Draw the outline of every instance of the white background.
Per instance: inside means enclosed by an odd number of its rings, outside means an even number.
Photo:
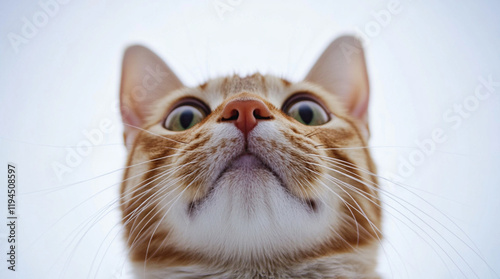
[[[383,182],[386,205],[384,226],[385,238],[378,268],[385,278],[500,278],[491,271],[500,272],[500,155],[500,86],[486,98],[473,106],[474,93],[481,77],[500,81],[500,3],[496,1],[345,1],[226,1],[97,1],[71,1],[60,5],[43,21],[43,7],[36,1],[3,1],[0,6],[0,168],[6,169],[7,162],[17,163],[19,176],[18,215],[18,271],[12,272],[6,270],[6,225],[0,225],[0,278],[129,278],[125,252],[122,242],[116,200],[126,153],[122,143],[120,118],[116,108],[118,98],[121,56],[125,47],[135,43],[146,45],[158,53],[187,85],[193,86],[209,78],[234,72],[243,75],[257,71],[276,74],[294,80],[300,80],[330,41],[341,33],[365,34],[365,45],[371,85],[370,119],[373,137],[370,143],[381,175],[398,183]],[[111,121],[114,128],[68,171],[58,177],[53,165],[67,164],[66,159],[85,138],[84,131],[98,131],[101,121]],[[437,128],[447,137],[445,142],[435,144],[435,150],[418,157],[418,143],[430,138]],[[443,118],[454,106],[465,101],[470,109],[454,123]],[[6,177],[3,169],[0,185],[0,217],[6,215]],[[38,15],[38,26],[28,39],[23,32],[25,16],[32,24]],[[399,170],[410,158],[424,160],[405,173]],[[233,9],[219,15],[214,6],[229,2]],[[382,13],[387,14],[392,4],[399,8],[382,22],[376,23]],[[26,39],[17,46],[11,36],[22,36]]]

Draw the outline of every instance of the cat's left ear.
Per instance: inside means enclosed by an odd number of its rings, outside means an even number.
[[[369,93],[369,84],[364,52],[361,43],[357,38],[350,36],[343,36],[333,41],[327,48],[319,58],[304,80],[318,84],[328,91],[340,97],[349,113],[354,117],[362,121],[367,124]]]
[[[157,101],[170,92],[183,87],[182,83],[160,57],[148,49],[142,46],[135,45],[126,49],[123,59],[120,95],[121,114],[124,125],[124,133],[125,143],[128,148],[131,147],[138,133],[152,113],[152,108]]]

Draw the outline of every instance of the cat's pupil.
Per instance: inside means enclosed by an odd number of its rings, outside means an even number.
[[[308,105],[306,104],[304,104],[299,107],[299,114],[302,120],[305,124],[310,124],[313,118],[313,112],[312,108]]]
[[[186,110],[181,113],[179,121],[180,121],[181,126],[185,129],[189,128],[194,118],[194,113],[190,110]]]

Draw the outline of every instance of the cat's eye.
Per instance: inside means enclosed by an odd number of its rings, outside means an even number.
[[[311,100],[305,99],[294,102],[290,105],[284,109],[285,113],[292,117],[304,125],[308,125],[312,126],[321,125],[329,121],[329,117],[327,113],[324,108],[317,103]]]
[[[166,119],[164,125],[165,128],[172,131],[183,131],[188,129],[201,122],[205,118],[207,114],[204,109],[199,106],[195,104],[184,104],[172,110]]]

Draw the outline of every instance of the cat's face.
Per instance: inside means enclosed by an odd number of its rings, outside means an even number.
[[[367,137],[366,114],[368,88],[362,51],[357,41],[349,37],[334,42],[318,61],[304,82],[292,83],[280,78],[257,74],[246,77],[233,76],[215,79],[193,88],[184,87],[166,65],[155,55],[142,47],[132,47],[125,55],[121,97],[126,139],[129,150],[128,166],[122,186],[122,207],[126,234],[132,260],[156,269],[199,266],[209,270],[251,269],[270,274],[296,265],[313,264],[331,259],[350,261],[357,264],[359,273],[372,273],[376,246],[380,233],[380,210],[373,164],[366,148]],[[342,42],[358,48],[353,56],[340,56],[338,52]],[[345,62],[339,61],[342,57],[353,60]]]

